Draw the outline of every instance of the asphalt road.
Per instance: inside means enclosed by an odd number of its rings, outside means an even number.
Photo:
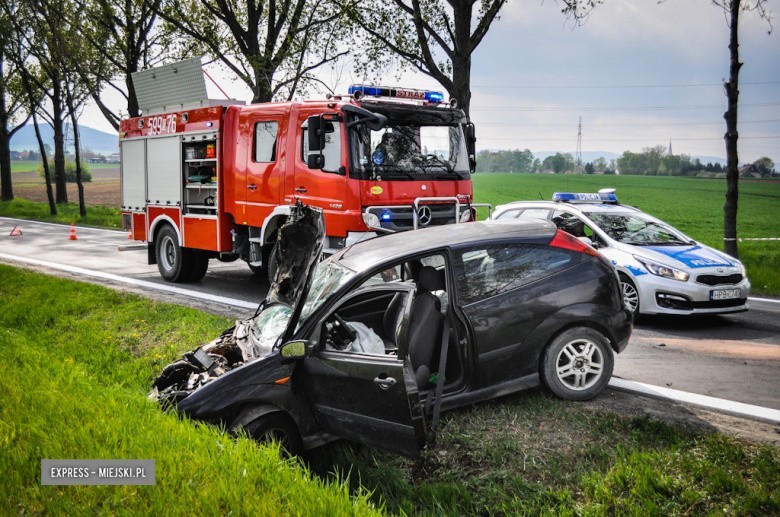
[[[780,379],[780,300],[750,299],[751,311],[734,315],[699,318],[667,317],[645,317],[636,324],[629,346],[616,360],[614,375],[629,380],[780,410]],[[0,218],[0,262],[21,265],[20,260],[39,269],[54,271],[52,264],[64,264],[76,269],[67,274],[80,276],[88,271],[104,273],[106,277],[96,279],[101,283],[143,292],[174,288],[172,292],[161,294],[176,302],[187,298],[186,289],[242,301],[241,307],[219,311],[243,317],[253,313],[252,308],[267,294],[267,282],[251,273],[244,262],[223,263],[212,259],[207,276],[199,283],[173,286],[161,279],[156,267],[148,265],[145,246],[127,239],[123,232],[77,227],[77,240],[69,240],[69,227],[55,224]],[[9,235],[17,224],[23,235],[14,237]],[[136,282],[135,286],[118,281],[112,275]],[[136,245],[134,249],[118,251],[118,246]],[[210,303],[216,306],[219,302],[200,302],[201,307]]]

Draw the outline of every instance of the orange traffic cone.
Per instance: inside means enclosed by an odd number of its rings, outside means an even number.
[[[76,234],[75,224],[72,223],[70,228],[69,239],[70,240],[77,240],[78,238]]]
[[[14,229],[10,232],[9,236],[22,236],[22,232],[18,225],[14,227]]]

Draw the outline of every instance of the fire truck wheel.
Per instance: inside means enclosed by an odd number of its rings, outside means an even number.
[[[263,266],[254,266],[250,264],[249,267],[253,274],[260,276],[264,275],[266,272],[266,268]]]
[[[185,264],[184,255],[184,251],[179,244],[177,235],[174,229],[170,226],[166,225],[158,232],[155,244],[156,259],[159,271],[161,275],[166,281],[179,283],[188,281],[191,270],[189,264]]]
[[[277,267],[277,249],[278,245],[274,244],[269,256],[267,269],[269,285],[273,284],[276,275]]]
[[[184,251],[190,251],[191,255],[190,261],[189,281],[198,281],[204,278],[207,271],[209,262],[209,257],[204,253],[196,251],[186,250]]]

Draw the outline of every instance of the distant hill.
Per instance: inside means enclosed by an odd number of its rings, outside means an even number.
[[[85,126],[79,125],[79,132],[82,148],[88,148],[95,152],[102,154],[110,154],[118,152],[118,135],[115,133],[109,133]],[[33,125],[28,124],[16,133],[11,140],[10,145],[10,149],[15,151],[32,150],[38,152],[38,144]],[[43,141],[53,147],[54,143],[53,138],[53,129],[47,125],[40,125],[40,130]],[[73,139],[72,132],[69,125],[67,125],[66,136],[69,150],[73,148]]]

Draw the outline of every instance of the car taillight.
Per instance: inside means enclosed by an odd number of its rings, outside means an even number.
[[[599,253],[593,248],[589,246],[577,238],[562,230],[558,230],[550,243],[550,246],[565,249],[598,257]]]

